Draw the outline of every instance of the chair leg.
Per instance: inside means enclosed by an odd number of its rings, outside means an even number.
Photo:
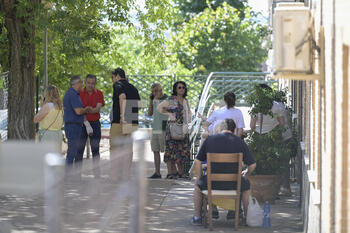
[[[209,207],[209,221],[210,231],[213,231],[212,215],[212,202],[210,199],[208,203]]]
[[[203,215],[204,227],[206,228],[208,227],[207,216],[207,204],[208,206],[207,202],[207,198],[205,195],[203,198],[203,205],[202,203],[203,207]]]
[[[239,217],[239,207],[240,207],[239,205],[240,201],[239,203],[239,198],[235,199],[235,231],[239,230],[238,229]]]

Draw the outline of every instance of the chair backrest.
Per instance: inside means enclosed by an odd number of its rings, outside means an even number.
[[[236,188],[237,190],[237,194],[240,194],[241,184],[241,180],[242,164],[243,154],[241,153],[207,153],[207,169],[208,189],[208,193],[211,193],[212,187],[212,181],[229,181],[236,182],[237,184]],[[226,170],[225,173],[212,173],[212,163],[237,163],[237,170],[235,171],[232,170],[232,173],[228,173]]]

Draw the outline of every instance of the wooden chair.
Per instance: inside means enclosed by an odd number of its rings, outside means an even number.
[[[203,202],[204,208],[204,226],[207,227],[207,205],[209,205],[209,218],[210,230],[213,231],[212,214],[212,201],[217,198],[222,199],[235,200],[235,230],[239,229],[238,228],[240,199],[241,181],[242,161],[243,156],[242,153],[207,153],[207,178],[208,190],[203,190],[202,192],[204,200]],[[237,171],[234,173],[212,173],[212,163],[237,163]],[[212,181],[233,181],[237,183],[236,190],[212,190]]]

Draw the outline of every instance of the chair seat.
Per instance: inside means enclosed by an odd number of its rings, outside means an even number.
[[[220,195],[224,196],[229,195],[233,195],[231,196],[237,195],[237,191],[235,190],[212,190],[212,195],[216,196],[220,196]],[[204,190],[203,189],[202,194],[207,195],[208,195],[208,190]]]

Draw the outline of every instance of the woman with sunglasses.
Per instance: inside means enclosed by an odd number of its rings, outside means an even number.
[[[189,135],[187,134],[183,140],[176,140],[172,139],[170,131],[170,127],[169,122],[175,122],[188,126],[191,120],[191,113],[188,101],[186,98],[187,94],[187,90],[186,83],[182,81],[178,81],[173,85],[173,89],[172,96],[158,105],[157,109],[160,113],[165,114],[169,116],[167,125],[166,130],[166,144],[165,148],[164,161],[167,165],[169,174],[167,176],[168,179],[184,178],[188,178],[188,176],[184,174],[183,166],[184,162],[190,158],[190,150]]]

